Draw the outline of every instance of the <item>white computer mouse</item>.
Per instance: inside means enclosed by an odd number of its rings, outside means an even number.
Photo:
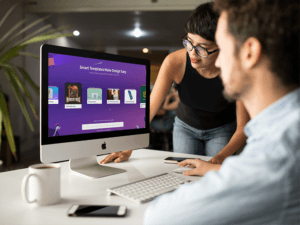
[[[173,172],[182,174],[184,171],[191,170],[195,168],[185,167],[181,167],[179,168],[178,168],[174,170],[173,171]]]

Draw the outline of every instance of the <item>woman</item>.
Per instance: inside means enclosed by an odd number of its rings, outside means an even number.
[[[186,34],[182,41],[185,48],[169,54],[165,59],[162,65],[150,97],[150,122],[152,120],[162,103],[170,88],[173,81],[177,83],[180,100],[176,113],[173,134],[173,147],[175,152],[187,153],[212,156],[211,163],[222,163],[225,158],[233,154],[245,144],[246,137],[243,131],[244,126],[250,120],[249,116],[241,102],[229,103],[222,94],[223,90],[221,79],[219,78],[220,70],[214,66],[218,55],[218,49],[214,38],[218,19],[218,15],[213,11],[213,3],[205,3],[196,8],[189,19],[185,27]],[[130,157],[132,150],[114,153],[100,161],[100,163],[105,163],[110,161],[119,162],[127,160]]]

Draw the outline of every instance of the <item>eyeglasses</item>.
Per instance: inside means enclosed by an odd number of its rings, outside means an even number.
[[[183,40],[182,38],[183,44],[183,45],[187,50],[188,51],[193,51],[191,50],[195,49],[197,54],[202,57],[205,58],[206,58],[211,54],[218,51],[219,49],[214,50],[210,52],[206,49],[200,46],[196,46],[196,47],[188,40],[184,38]]]

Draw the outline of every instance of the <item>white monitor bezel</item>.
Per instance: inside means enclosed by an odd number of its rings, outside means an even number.
[[[150,139],[149,138],[150,131],[149,122],[149,94],[146,95],[146,105],[145,128],[130,130],[107,132],[102,132],[90,134],[84,134],[55,137],[48,137],[48,54],[53,53],[100,59],[101,59],[138,64],[146,66],[146,93],[150,93],[150,61],[145,59],[141,59],[116,55],[91,51],[64,47],[45,44],[41,46],[40,51],[40,156],[41,162],[45,163],[62,161],[71,159],[87,157],[94,155],[100,155],[125,150],[143,148],[149,146]],[[104,149],[100,146],[105,142],[107,147]]]

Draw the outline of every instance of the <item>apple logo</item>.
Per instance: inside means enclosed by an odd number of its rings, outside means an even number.
[[[106,149],[106,143],[104,142],[101,146],[103,150]]]

